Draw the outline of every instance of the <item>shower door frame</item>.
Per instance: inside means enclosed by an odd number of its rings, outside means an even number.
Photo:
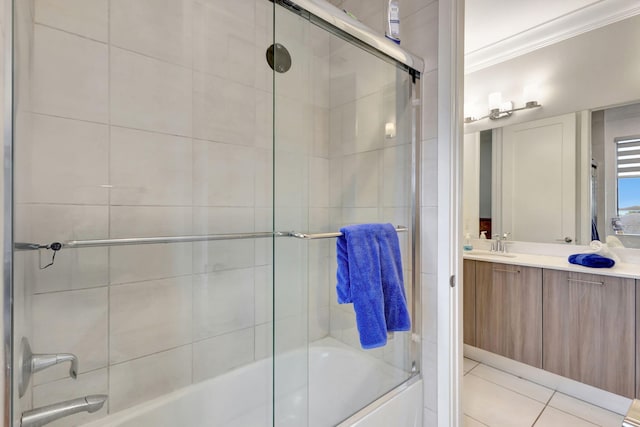
[[[3,249],[3,289],[2,293],[3,315],[3,327],[4,383],[2,389],[4,393],[3,410],[1,409],[3,416],[2,426],[11,427],[13,412],[12,404],[13,388],[12,379],[13,349],[13,244],[13,91],[13,0],[5,0],[2,5],[5,20],[4,25],[4,44],[3,48],[4,72],[2,86],[4,91],[3,102],[4,109],[3,148],[2,158],[4,163],[3,174]]]

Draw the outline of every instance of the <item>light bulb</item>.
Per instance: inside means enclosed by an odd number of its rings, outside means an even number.
[[[500,109],[502,102],[502,94],[499,92],[489,93],[488,105],[489,103],[489,110]]]

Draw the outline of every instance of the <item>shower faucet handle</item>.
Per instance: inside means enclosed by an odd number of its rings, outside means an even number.
[[[22,397],[26,391],[32,375],[35,373],[63,362],[70,362],[69,376],[74,379],[77,379],[78,369],[78,359],[74,354],[68,353],[46,354],[33,354],[27,339],[23,337],[21,343],[21,348],[19,365],[20,369],[18,382],[19,390],[19,396]]]
[[[69,375],[72,379],[77,379],[78,363],[78,359],[74,354],[66,353],[60,353],[58,354],[32,354],[31,361],[31,367],[32,373],[38,372],[47,368],[63,362],[71,361]]]

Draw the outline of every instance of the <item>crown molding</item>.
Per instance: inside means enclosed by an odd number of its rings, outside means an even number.
[[[465,75],[514,58],[544,47],[633,16],[640,14],[640,3],[636,0],[603,0],[599,2],[562,16],[472,52],[465,54]]]

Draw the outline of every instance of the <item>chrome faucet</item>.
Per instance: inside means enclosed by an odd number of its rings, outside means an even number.
[[[502,252],[503,245],[499,234],[495,234],[491,237],[493,237],[491,241],[491,252]]]
[[[511,233],[505,232],[501,237],[500,234],[494,234],[491,243],[491,252],[506,253],[507,251],[507,244],[508,238]]]
[[[21,369],[19,381],[19,396],[22,397],[26,391],[33,373],[38,372],[47,368],[63,362],[70,362],[69,376],[74,379],[77,379],[78,367],[78,360],[76,356],[70,353],[48,354],[33,354],[27,339],[23,337],[21,344],[21,360],[19,365]]]
[[[61,402],[27,411],[22,414],[21,423],[21,427],[40,427],[59,419],[65,417],[78,413],[83,412],[93,413],[101,409],[108,398],[108,395],[92,395]]]

